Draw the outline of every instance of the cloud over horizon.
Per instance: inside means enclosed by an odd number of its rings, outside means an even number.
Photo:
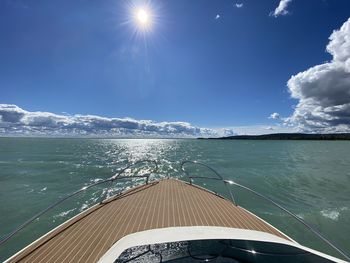
[[[325,50],[333,56],[331,61],[323,64],[317,65],[295,75],[288,80],[287,85],[292,98],[299,100],[292,116],[286,119],[287,123],[297,126],[301,131],[308,132],[350,132],[350,17],[339,29],[334,31],[329,38],[329,42]]]
[[[0,104],[0,135],[37,136],[78,137],[100,137],[113,138],[134,137],[138,138],[151,137],[171,138],[175,137],[182,138],[203,136],[204,137],[231,136],[235,134],[232,129],[215,129],[203,128],[194,126],[187,122],[156,122],[149,120],[137,120],[130,118],[109,118],[92,115],[61,115],[48,112],[33,112],[27,111],[13,104]]]

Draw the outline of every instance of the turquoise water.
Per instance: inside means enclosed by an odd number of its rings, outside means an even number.
[[[70,139],[0,138],[0,235],[3,236],[33,215],[59,198],[86,185],[111,176],[126,163],[148,158],[160,161],[159,173],[165,176],[181,177],[180,162],[185,159],[203,162],[214,168],[225,178],[234,180],[258,191],[279,202],[314,226],[345,250],[350,251],[350,142],[338,141],[253,141],[181,140],[148,140]],[[103,189],[97,188],[69,201],[47,215],[42,217],[29,227],[17,235],[6,246],[0,247],[0,260],[4,259],[37,237],[98,201]],[[238,203],[256,213],[290,235],[294,239],[319,250],[330,252],[327,248],[285,214],[260,200],[236,188],[232,188]],[[225,189],[218,183],[196,181],[206,187],[226,195]],[[128,182],[121,182],[113,186],[113,190],[118,191],[132,184]],[[193,173],[211,175],[207,170],[187,166]]]

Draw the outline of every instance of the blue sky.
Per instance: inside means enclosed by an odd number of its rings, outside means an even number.
[[[320,117],[330,107],[342,106],[346,108],[345,115],[350,117],[347,107],[349,101],[324,105],[323,111],[316,116],[304,117],[314,112],[306,102],[312,97],[315,101],[313,105],[315,110],[324,99],[308,95],[311,88],[305,87],[309,80],[291,79],[292,75],[305,72],[318,65],[335,60],[337,53],[344,53],[350,46],[345,36],[345,45],[336,46],[330,51],[325,50],[331,42],[329,38],[335,29],[347,37],[346,23],[350,15],[350,0],[292,0],[221,1],[205,0],[114,1],[80,0],[71,1],[5,0],[0,2],[0,103],[13,104],[28,112],[43,112],[67,115],[96,115],[108,118],[121,118],[128,117],[138,120],[151,120],[155,122],[187,122],[196,127],[220,128],[229,127],[242,133],[254,133],[254,129],[261,126],[271,127],[270,131],[283,127],[287,130],[326,131],[347,131],[349,122],[338,117],[331,123],[325,123]],[[141,29],[134,17],[134,10],[146,6],[149,11],[152,23],[148,30]],[[350,80],[346,56],[344,66],[345,82]],[[340,92],[334,92],[338,96],[349,91],[349,84]],[[323,95],[328,99],[334,94],[328,85],[329,93]],[[284,9],[273,15],[279,5]],[[268,118],[273,113],[278,113],[275,118]],[[243,4],[239,9],[235,4]]]

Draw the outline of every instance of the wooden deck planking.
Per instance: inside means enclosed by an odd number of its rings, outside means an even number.
[[[189,185],[181,181],[171,179],[156,182],[130,190],[105,204],[96,206],[69,222],[60,227],[42,239],[32,245],[13,258],[10,262],[96,262],[116,241],[129,234],[144,230],[167,227],[184,226],[219,226],[263,231],[284,238],[288,238],[263,221],[238,206],[201,188]]]

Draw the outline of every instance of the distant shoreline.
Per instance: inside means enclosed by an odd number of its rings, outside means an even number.
[[[275,134],[253,135],[239,135],[223,137],[213,138],[197,138],[199,139],[222,140],[350,140],[350,133],[325,134],[316,134],[294,133],[277,133]]]

